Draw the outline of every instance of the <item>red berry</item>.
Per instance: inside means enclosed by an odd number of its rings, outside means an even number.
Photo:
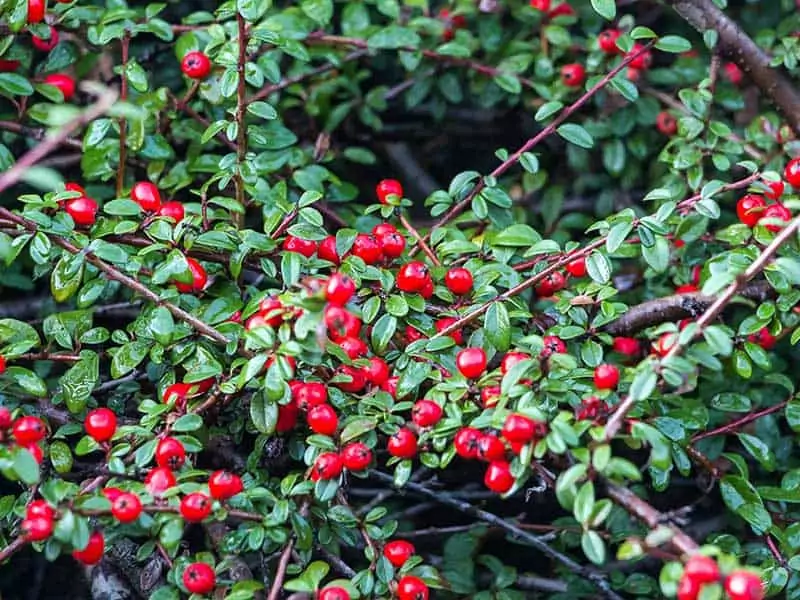
[[[567,352],[567,347],[564,341],[556,336],[543,336],[543,343],[544,345],[539,357],[543,359],[547,358],[553,354],[563,354]]]
[[[30,502],[26,508],[26,518],[43,518],[53,521],[56,516],[56,511],[46,500],[38,499]]]
[[[413,544],[405,540],[395,540],[387,543],[383,548],[383,554],[392,565],[396,568],[401,568],[415,552],[415,548]]]
[[[0,72],[12,72],[17,70],[21,64],[19,60],[12,60],[4,59],[0,58]]]
[[[800,187],[800,157],[790,160],[784,170],[784,178],[791,186],[796,188]]]
[[[437,332],[441,332],[459,320],[453,317],[444,317],[439,319],[435,323],[435,328]],[[461,329],[457,329],[448,334],[458,346],[464,343],[463,333]]]
[[[672,136],[676,134],[678,130],[678,126],[677,121],[673,115],[666,111],[661,111],[656,118],[656,127],[660,133],[666,136]]]
[[[206,287],[208,280],[207,274],[203,266],[195,259],[191,257],[185,257],[192,277],[192,283],[185,283],[176,281],[175,285],[178,290],[183,293],[195,293],[200,292]]]
[[[416,456],[418,448],[417,442],[417,438],[414,432],[407,428],[401,428],[390,437],[387,444],[387,451],[393,456],[407,459]]]
[[[344,467],[351,471],[360,471],[366,469],[372,461],[373,454],[370,448],[361,442],[353,442],[344,447],[341,452],[341,455]]]
[[[336,248],[336,240],[335,236],[329,236],[319,243],[317,250],[317,254],[318,258],[329,261],[336,265],[339,265],[341,261]]]
[[[702,584],[709,583],[714,583],[718,581],[720,577],[720,571],[716,561],[712,558],[704,555],[696,554],[689,558],[685,566],[683,577],[687,577]]]
[[[118,498],[125,493],[124,491],[119,488],[113,487],[106,487],[101,490],[102,494],[113,504],[116,500]]]
[[[456,365],[460,373],[465,377],[469,379],[474,379],[480,377],[485,371],[487,363],[487,359],[485,351],[481,348],[467,348],[458,352],[456,356]]]
[[[185,217],[185,209],[183,203],[176,201],[168,201],[161,205],[161,206],[158,210],[158,215],[162,217],[168,218],[178,223],[182,221]]]
[[[200,562],[196,562],[187,566],[183,573],[182,579],[184,587],[192,594],[207,595],[214,591],[216,584],[216,576],[213,568],[206,563]]]
[[[317,250],[317,243],[312,240],[305,240],[294,236],[288,235],[285,239],[282,247],[284,251],[297,253],[307,258],[311,257]]]
[[[36,444],[29,444],[27,445],[21,446],[30,453],[33,457],[36,463],[40,465],[42,464],[44,458],[44,454],[42,449],[40,445]]]
[[[692,283],[687,284],[683,284],[676,287],[675,292],[677,294],[685,294],[694,293],[698,291],[698,287]]]
[[[640,352],[641,346],[638,339],[627,337],[616,337],[613,341],[613,350],[619,353],[629,356],[635,356]]]
[[[278,297],[274,296],[268,296],[260,301],[259,306],[259,311],[260,315],[264,320],[266,324],[273,327],[277,327],[283,322],[286,312],[286,308]]]
[[[502,374],[505,375],[517,364],[531,358],[529,354],[522,352],[514,351],[506,354],[501,361],[500,368]]]
[[[421,332],[411,325],[406,325],[405,330],[404,337],[407,344],[410,344],[418,340],[427,339],[427,336]]]
[[[185,55],[181,63],[181,71],[188,77],[194,79],[204,79],[211,73],[211,62],[209,58],[205,53],[198,51],[192,51]]]
[[[333,407],[328,404],[320,404],[309,410],[307,417],[307,421],[310,429],[315,433],[322,435],[332,436],[336,431],[338,427],[338,417]]]
[[[594,375],[594,384],[599,389],[613,389],[617,387],[620,378],[619,369],[614,365],[606,364],[602,364],[595,368]]]
[[[343,461],[340,455],[334,452],[327,452],[319,455],[316,460],[312,468],[311,477],[313,481],[334,479],[341,474],[343,467]]]
[[[363,371],[355,367],[348,365],[342,365],[336,369],[336,375],[343,375],[350,380],[337,382],[334,384],[341,390],[350,393],[357,393],[363,390],[366,386],[367,382]]]
[[[372,230],[372,234],[377,238],[384,235],[391,233],[398,233],[397,228],[392,224],[387,222],[383,222],[374,226]]]
[[[764,327],[754,334],[748,335],[748,341],[758,345],[767,350],[772,350],[778,341],[778,338],[772,335],[768,329],[769,328]]]
[[[564,288],[566,284],[566,280],[563,274],[557,271],[544,276],[546,277],[536,285],[535,290],[538,296],[543,297],[549,297]]]
[[[500,386],[489,386],[481,389],[481,398],[482,404],[484,408],[490,408],[495,406],[499,401],[501,394],[501,390]]]
[[[411,412],[412,416],[412,421],[419,427],[423,428],[432,426],[439,422],[443,414],[443,410],[441,406],[432,400],[423,399],[416,402],[413,407]]]
[[[45,424],[40,418],[32,416],[25,416],[17,419],[13,425],[12,432],[17,443],[21,445],[25,445],[34,444],[42,440],[46,434],[46,428]]]
[[[368,265],[373,265],[379,263],[383,258],[383,253],[380,245],[374,236],[361,233],[356,236],[351,249],[352,254],[360,258]]]
[[[88,413],[85,420],[84,425],[87,435],[99,443],[105,442],[111,439],[116,431],[117,425],[117,419],[115,413],[107,408],[97,408]]]
[[[756,224],[763,215],[766,203],[762,196],[753,194],[748,194],[739,199],[736,208],[737,216],[740,222],[750,227],[755,227]]]
[[[429,596],[429,590],[427,585],[420,579],[414,576],[406,575],[398,581],[396,592],[398,600],[428,600]]]
[[[534,439],[537,429],[535,421],[521,414],[509,414],[506,419],[502,431],[502,436],[510,442],[527,443]]]
[[[363,369],[364,377],[373,385],[379,386],[386,382],[390,375],[389,368],[386,362],[381,357],[373,357],[369,359],[369,366]]]
[[[337,343],[352,361],[366,355],[368,351],[368,348],[366,344],[363,340],[357,338],[350,337],[348,338],[344,338]]]
[[[327,389],[324,383],[318,382],[307,382],[299,384],[293,392],[293,396],[299,409],[305,411],[309,410],[313,407],[326,403],[328,398]]]
[[[350,594],[344,588],[338,587],[326,587],[320,591],[318,595],[317,600],[350,600],[351,598]]]
[[[6,360],[4,356],[0,355],[0,375],[1,375],[5,372],[7,364],[6,365]]]
[[[406,245],[406,240],[398,231],[377,234],[374,234],[384,256],[388,258],[397,258],[401,256],[405,249]]]
[[[219,470],[212,473],[208,482],[209,492],[212,498],[219,500],[225,500],[237,495],[243,491],[243,484],[241,478],[237,475],[224,470]]]
[[[702,584],[699,582],[689,577],[684,574],[679,581],[676,594],[677,600],[697,600],[699,594],[701,590]]]
[[[480,431],[471,427],[464,427],[458,431],[454,438],[454,447],[457,454],[463,458],[471,459],[477,457],[478,442],[482,435]]]
[[[176,485],[176,480],[174,474],[169,468],[163,467],[158,467],[151,470],[146,477],[144,482],[147,490],[150,494],[157,497],[162,495],[168,490]]]
[[[111,511],[113,516],[121,523],[129,523],[134,521],[138,518],[142,511],[142,502],[136,494],[126,492],[121,494],[113,501]]]
[[[347,275],[340,273],[333,273],[329,279],[326,286],[326,300],[333,305],[344,306],[352,297],[356,290],[355,282]]]
[[[505,457],[506,448],[501,439],[493,434],[484,434],[478,439],[476,457],[481,460],[489,462],[501,460]]]
[[[765,595],[765,590],[761,579],[759,575],[750,571],[738,570],[733,572],[725,579],[724,588],[730,600],[762,600]]]
[[[765,196],[773,200],[778,200],[784,193],[785,189],[785,185],[783,181],[777,181],[763,180],[763,184],[767,186],[768,190],[764,192]]]
[[[98,210],[98,205],[96,201],[83,195],[82,197],[74,198],[66,201],[65,206],[65,211],[70,215],[77,226],[84,227],[92,226],[96,221],[96,217]]]
[[[562,83],[568,87],[579,87],[584,83],[586,76],[585,68],[580,63],[574,63],[563,66],[560,73]]]
[[[424,299],[428,299],[432,297],[434,293],[435,289],[431,278],[426,279],[425,286],[418,292]]]
[[[376,189],[376,194],[380,203],[387,204],[390,196],[394,196],[403,197],[403,188],[400,182],[394,179],[384,179],[377,184]]]
[[[445,284],[450,291],[457,295],[465,295],[471,292],[473,287],[473,277],[471,273],[468,269],[461,267],[455,267],[448,270],[445,276]]]
[[[294,401],[289,402],[291,403],[279,405],[278,410],[278,418],[276,424],[276,431],[279,433],[284,433],[293,430],[297,424],[299,413],[299,409]]]
[[[396,280],[397,288],[404,292],[411,293],[420,292],[425,286],[430,277],[428,268],[424,263],[417,261],[413,261],[402,266],[398,272]]]
[[[393,399],[397,399],[397,387],[399,380],[399,376],[393,376],[388,378],[380,385],[380,389],[385,392],[389,394]]]
[[[543,12],[548,12],[551,7],[551,0],[530,0],[530,6],[534,9]]]
[[[602,32],[598,35],[598,43],[600,50],[607,54],[618,54],[620,51],[616,44],[617,41],[621,35],[621,31],[617,29],[610,29]]]
[[[41,38],[32,34],[31,40],[33,47],[42,52],[49,52],[59,43],[59,33],[53,26],[49,26],[50,34],[48,39]]]
[[[189,384],[178,382],[167,387],[163,393],[162,400],[164,403],[168,403],[174,399],[178,405],[184,404],[191,390],[191,385]]]
[[[53,520],[41,517],[25,518],[20,525],[23,536],[26,540],[36,542],[43,541],[49,538],[53,531]]]
[[[659,356],[663,357],[667,355],[677,342],[677,334],[673,333],[663,333],[652,345],[653,351]]]
[[[569,274],[575,277],[583,277],[587,275],[586,261],[586,257],[579,257],[568,263],[565,268]]]
[[[553,19],[559,16],[573,16],[576,14],[570,3],[564,2],[553,8],[548,14],[549,18]]]
[[[760,221],[765,220],[773,221],[770,223],[763,223],[767,230],[774,232],[780,231],[792,218],[792,213],[786,206],[779,204],[774,204],[767,207],[764,211]],[[785,224],[780,224],[774,221],[783,221]]]
[[[27,13],[27,23],[32,24],[41,22],[44,20],[47,6],[46,0],[28,0]]]
[[[629,64],[630,67],[634,69],[648,69],[652,62],[652,55],[649,50],[645,51],[640,54],[638,53],[645,47],[636,42],[626,56],[638,55]]]
[[[726,62],[723,66],[723,72],[726,78],[734,85],[740,85],[743,79],[743,73],[739,66],[734,63],[730,62]]]
[[[362,324],[360,319],[342,307],[335,306],[331,306],[326,307],[324,314],[324,319],[328,332],[329,336],[335,343],[347,337],[358,337]]]
[[[186,496],[181,500],[180,507],[180,514],[187,522],[200,522],[210,515],[212,508],[212,503],[208,496],[199,492],[194,492]]]
[[[76,81],[69,75],[61,73],[57,73],[55,74],[51,74],[46,76],[43,81],[46,84],[51,85],[59,89],[61,92],[65,101],[68,101],[73,98],[76,90]]]
[[[173,469],[178,469],[182,467],[185,462],[186,456],[184,445],[178,440],[172,437],[165,437],[158,441],[155,453],[155,459],[158,466]]]
[[[145,212],[154,212],[159,210],[161,206],[161,198],[160,193],[156,185],[148,181],[140,181],[135,184],[131,190],[130,195],[131,199],[139,205]]]
[[[82,549],[73,551],[72,556],[80,562],[86,565],[92,565],[96,564],[102,559],[105,548],[104,538],[102,532],[94,531],[89,537],[87,545]]]
[[[499,460],[490,463],[486,470],[484,478],[484,483],[488,489],[496,493],[502,494],[507,492],[513,487],[515,479],[511,472],[509,463],[505,461]]]

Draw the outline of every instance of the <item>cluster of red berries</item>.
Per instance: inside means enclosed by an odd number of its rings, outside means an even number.
[[[11,435],[15,446],[26,449],[40,465],[43,459],[43,451],[39,443],[46,437],[47,427],[43,420],[35,416],[23,416],[13,419],[11,411],[6,407],[0,406],[0,442],[6,441]]]
[[[737,216],[740,222],[752,228],[763,221],[766,229],[772,232],[779,232],[785,224],[791,220],[793,214],[780,200],[785,190],[785,181],[762,181],[766,189],[762,194],[749,193],[738,200],[736,207]],[[787,165],[784,171],[784,178],[794,189],[800,189],[800,158],[793,158]],[[768,199],[773,201],[772,205],[767,203]]]
[[[705,585],[718,583],[722,578],[719,568],[715,560],[707,556],[698,554],[690,557],[685,566],[683,574],[679,582],[677,593],[677,600],[697,600]],[[724,577],[723,586],[728,598],[732,600],[762,600],[765,596],[765,591],[760,577],[755,573],[744,570],[736,570]]]
[[[536,10],[545,14],[547,19],[553,19],[560,16],[573,16],[576,14],[571,5],[567,2],[562,2],[553,7],[552,4],[552,0],[530,0],[530,6]]]

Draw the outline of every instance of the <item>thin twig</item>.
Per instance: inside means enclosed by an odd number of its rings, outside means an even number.
[[[416,229],[408,220],[404,215],[400,215],[399,219],[401,223],[411,235],[422,250],[435,266],[440,267],[441,263],[424,239],[420,235]]]
[[[16,538],[0,551],[0,563],[4,562],[23,547],[25,546],[26,542],[22,537]]]
[[[785,400],[779,403],[763,409],[759,411],[750,413],[727,424],[714,429],[696,434],[691,439],[691,443],[693,444],[703,439],[736,432],[745,426],[763,417],[783,410],[788,404],[790,400]]]

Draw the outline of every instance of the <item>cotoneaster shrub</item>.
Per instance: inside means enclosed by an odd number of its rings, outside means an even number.
[[[162,3],[16,0],[0,8],[0,192],[0,472],[0,590],[13,599],[34,584],[44,597],[210,597],[234,599],[612,598],[800,598],[797,353],[800,336],[798,243],[800,95],[796,87],[799,21],[795,3],[547,1],[368,2],[323,0]],[[70,572],[69,587],[48,588],[59,568]]]

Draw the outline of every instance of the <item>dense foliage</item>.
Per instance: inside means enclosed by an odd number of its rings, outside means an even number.
[[[0,587],[9,598],[307,598],[487,599],[547,598],[800,598],[798,342],[800,338],[799,167],[798,12],[794,2],[479,0],[329,0],[154,3],[6,0],[0,4],[0,469]]]

